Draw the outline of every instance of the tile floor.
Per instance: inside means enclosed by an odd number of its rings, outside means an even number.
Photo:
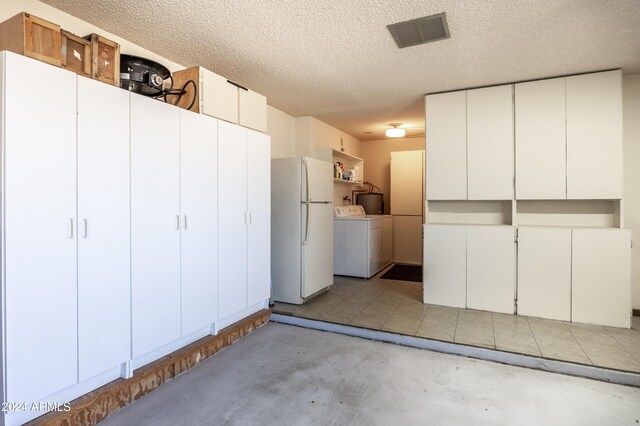
[[[381,273],[368,280],[336,276],[334,286],[327,292],[300,306],[279,303],[275,303],[274,312],[373,329],[530,355],[633,372],[640,372],[640,317],[633,317],[633,326],[630,330],[503,314],[422,304],[422,283],[379,279]]]

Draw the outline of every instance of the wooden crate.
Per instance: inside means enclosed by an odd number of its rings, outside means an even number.
[[[195,81],[196,88],[191,83],[185,87],[185,94],[180,97],[178,102],[178,95],[168,95],[166,98],[167,102],[179,106],[180,108],[187,109],[191,103],[194,96],[199,97],[201,78],[200,79],[201,68],[197,66],[172,73],[173,85],[173,89],[176,90],[182,89],[185,84],[190,80]],[[196,99],[189,111],[200,112],[200,103],[198,99]]]
[[[119,44],[94,33],[83,37],[91,42],[91,78],[110,84],[120,86],[120,48]]]
[[[25,12],[22,12],[0,24],[0,50],[6,50],[34,58],[53,65],[61,66],[61,31],[60,26],[29,14]]]
[[[91,77],[91,42],[64,30],[61,30],[61,51],[62,53],[61,60],[63,68],[73,71],[82,76]]]

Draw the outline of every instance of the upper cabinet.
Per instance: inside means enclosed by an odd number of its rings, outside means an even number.
[[[428,200],[511,200],[513,196],[513,109],[512,86],[509,85],[426,96],[426,184]]]
[[[174,88],[184,88],[185,94],[180,97],[174,95],[168,97],[168,102],[176,104],[182,108],[214,117],[236,124],[263,132],[267,132],[267,106],[266,97],[230,81],[223,77],[201,67],[194,67],[172,73]]]
[[[515,84],[516,180],[516,199],[566,199],[566,141],[565,108],[565,78],[552,79]]]
[[[467,91],[467,146],[468,200],[509,200],[513,198],[513,97],[511,85],[498,86]]]
[[[567,199],[622,199],[622,193],[622,78],[620,70],[606,72],[566,77],[567,133]]]
[[[426,197],[430,200],[467,200],[467,155],[466,122],[467,118],[466,103],[467,93],[464,91],[427,96],[425,105],[426,115]]]
[[[622,106],[621,71],[617,71],[596,73],[518,84],[515,91],[516,109],[516,199],[622,199]]]

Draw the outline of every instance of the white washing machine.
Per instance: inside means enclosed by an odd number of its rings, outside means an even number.
[[[340,275],[369,278],[391,263],[392,259],[392,215],[366,215],[363,207],[359,205],[334,207],[334,275]]]

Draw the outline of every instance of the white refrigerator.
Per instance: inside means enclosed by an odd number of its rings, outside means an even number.
[[[272,195],[272,237],[271,241],[272,265],[272,301],[301,304],[330,287],[333,283],[333,167],[331,163],[307,157],[272,159]]]

